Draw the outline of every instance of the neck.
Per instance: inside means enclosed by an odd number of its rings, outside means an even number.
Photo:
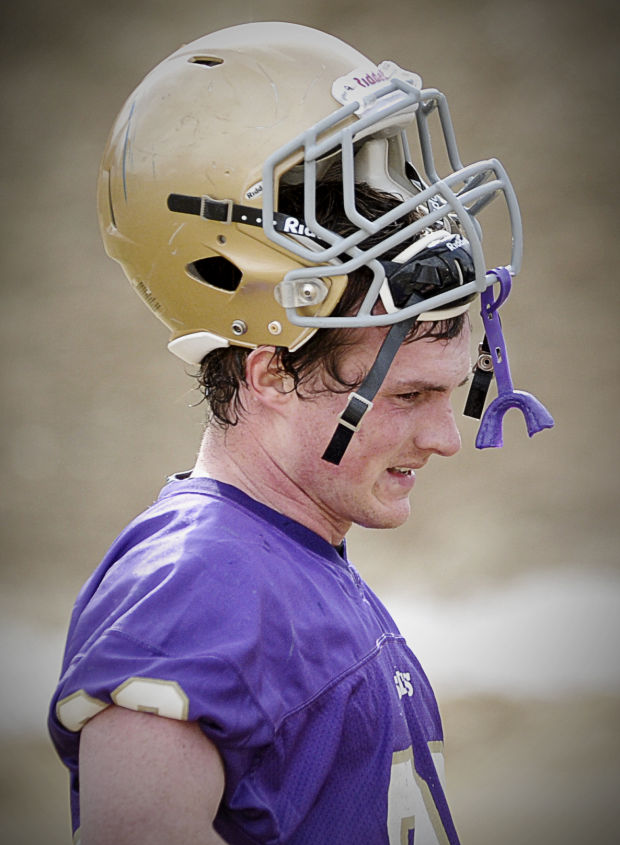
[[[336,547],[341,544],[350,524],[338,524],[312,500],[306,490],[302,490],[287,474],[261,437],[255,436],[255,427],[242,420],[236,426],[222,429],[214,425],[207,426],[192,476],[210,477],[236,487],[254,499],[304,525]]]

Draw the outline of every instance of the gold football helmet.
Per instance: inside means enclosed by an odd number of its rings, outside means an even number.
[[[98,186],[98,209],[106,251],[119,262],[139,295],[171,332],[169,349],[187,362],[197,363],[216,346],[273,344],[295,350],[320,327],[391,325],[412,318],[455,314],[496,280],[486,272],[478,213],[495,196],[504,197],[511,226],[512,248],[507,265],[511,274],[518,272],[521,259],[521,227],[517,200],[502,165],[495,159],[462,166],[445,98],[437,89],[423,89],[420,77],[388,61],[377,65],[343,41],[316,30],[289,23],[254,23],[221,30],[181,47],[146,76],[123,107],[110,134],[101,165]],[[342,184],[343,204],[352,229],[346,236],[328,229],[317,220],[316,187],[336,160]],[[363,265],[373,271],[369,290],[356,315],[331,316],[347,284],[347,275]],[[356,205],[355,186],[359,181],[399,198],[394,208],[375,219],[367,218]],[[406,295],[421,253],[432,258],[434,280],[420,297]],[[451,169],[447,176],[438,176],[429,121],[435,114]],[[279,196],[282,185],[298,185],[303,191],[303,219],[280,208]],[[421,162],[411,162],[406,130],[416,130]],[[416,221],[394,227],[415,210]],[[437,271],[436,252],[444,264]]]

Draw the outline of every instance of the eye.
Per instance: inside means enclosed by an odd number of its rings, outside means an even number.
[[[397,394],[397,398],[405,402],[410,402],[408,403],[414,402],[419,399],[422,395],[422,393],[418,391],[414,391],[412,392]]]

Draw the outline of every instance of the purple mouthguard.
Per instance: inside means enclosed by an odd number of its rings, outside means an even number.
[[[518,408],[523,413],[529,437],[544,429],[553,427],[555,420],[539,400],[529,393],[514,389],[510,372],[507,351],[498,310],[508,297],[511,289],[511,274],[504,266],[492,270],[500,285],[499,295],[495,300],[492,284],[481,295],[481,314],[498,389],[498,395],[489,406],[483,415],[476,440],[476,447],[480,449],[491,447],[501,447],[503,443],[502,428],[504,415],[511,408]]]

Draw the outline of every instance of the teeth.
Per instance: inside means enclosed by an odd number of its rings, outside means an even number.
[[[397,472],[404,475],[410,475],[411,473],[411,469],[406,467],[392,467],[391,470],[395,472]]]

